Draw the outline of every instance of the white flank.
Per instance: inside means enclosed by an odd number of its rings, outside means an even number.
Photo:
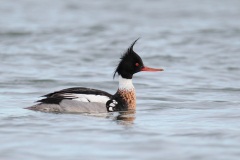
[[[67,93],[63,95],[66,97],[73,98],[75,100],[77,100],[83,102],[91,102],[106,103],[109,99],[110,101],[109,97],[101,95],[84,94],[71,94]]]
[[[133,87],[132,79],[121,78],[123,77],[119,76],[119,77],[119,89],[122,90],[134,90],[134,85]]]

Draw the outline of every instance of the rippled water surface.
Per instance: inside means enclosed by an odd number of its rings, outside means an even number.
[[[39,1],[25,0],[12,1],[2,0],[0,7],[0,103],[0,160],[27,159],[33,160],[48,159],[68,160],[89,159],[162,159],[166,160],[179,159],[238,160],[240,156],[240,63],[240,0],[205,0],[201,1],[193,0],[184,0],[180,1],[168,0],[115,1],[107,0],[100,1],[58,0],[43,0]],[[118,85],[117,79],[112,80],[112,75],[121,55],[137,37],[141,37],[134,50],[142,56],[145,65],[153,67],[163,67],[166,71],[159,73],[139,73],[134,76],[134,83],[137,94],[137,110],[135,114],[118,115],[118,113],[106,115],[58,114],[50,114],[31,111],[22,108],[32,105],[40,96],[63,88],[81,86],[101,89],[111,93],[115,93]]]

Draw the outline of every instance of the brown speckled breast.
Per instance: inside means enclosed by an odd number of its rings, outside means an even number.
[[[135,91],[134,89],[130,90],[126,90],[125,89],[121,90],[118,90],[118,93],[121,97],[127,104],[128,108],[128,110],[135,110],[136,106],[136,96]]]

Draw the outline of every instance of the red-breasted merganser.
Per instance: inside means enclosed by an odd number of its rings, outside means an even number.
[[[149,71],[153,72],[158,71],[163,71],[163,69],[158,69],[146,67],[143,63],[141,57],[137,53],[133,51],[133,47],[138,40],[137,38],[122,56],[121,60],[114,73],[114,78],[117,73],[119,76],[119,86],[117,92],[113,95],[103,91],[95,89],[85,88],[80,87],[72,88],[65,89],[48,94],[43,96],[44,98],[38,101],[36,105],[26,108],[31,110],[47,112],[68,113],[99,113],[119,111],[127,111],[136,109],[136,98],[135,89],[132,83],[132,78],[135,73],[142,71]]]

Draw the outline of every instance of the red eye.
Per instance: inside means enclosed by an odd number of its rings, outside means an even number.
[[[136,63],[135,66],[139,66],[139,63]]]

